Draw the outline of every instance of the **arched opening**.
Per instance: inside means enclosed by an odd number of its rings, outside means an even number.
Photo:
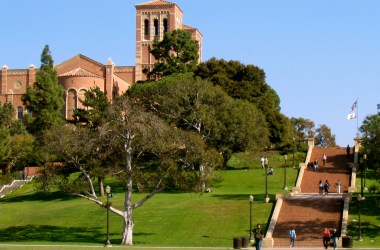
[[[149,21],[150,20],[146,19],[144,21],[144,39],[147,40],[149,39]]]
[[[67,119],[69,119],[69,120],[73,119],[73,112],[77,107],[77,95],[76,90],[72,89],[71,88],[68,92],[67,99]]]
[[[158,19],[155,19],[154,22],[154,36],[158,36],[159,32],[159,24]]]
[[[165,19],[163,19],[163,27],[164,33],[168,32],[168,21],[165,17]]]

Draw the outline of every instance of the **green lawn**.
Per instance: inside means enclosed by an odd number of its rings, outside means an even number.
[[[264,204],[265,178],[262,169],[254,169],[250,170],[231,170],[219,172],[224,181],[212,187],[213,192],[201,194],[191,193],[161,193],[155,196],[142,207],[135,210],[133,216],[135,224],[134,237],[134,244],[141,246],[231,246],[233,237],[244,235],[249,235],[249,195],[253,194],[255,199],[253,203],[253,226],[257,223],[266,224],[273,207],[272,203]],[[15,243],[54,244],[58,242],[64,244],[104,244],[106,228],[106,210],[86,200],[57,193],[46,196],[35,192],[32,183],[0,200],[0,242]],[[122,221],[120,217],[110,213],[110,222],[111,242],[116,245],[120,244],[122,229]],[[268,192],[274,202],[274,194],[283,192],[283,175],[277,174],[268,177]],[[112,205],[121,208],[124,198],[120,184],[113,182],[109,182],[114,194]],[[288,168],[288,187],[293,186],[297,173],[296,169]],[[134,198],[138,199],[146,194],[134,193]]]
[[[368,191],[364,191],[364,195],[365,199],[361,203],[360,215],[361,225],[361,232],[363,241],[358,241],[359,231],[359,206],[357,196],[361,191],[361,177],[359,172],[356,180],[358,191],[355,195],[350,203],[349,218],[348,231],[348,235],[352,236],[354,240],[354,246],[359,247],[380,247],[380,197],[379,193],[369,193]],[[367,187],[373,184],[379,185],[375,180],[373,172],[370,170],[367,175]]]
[[[154,246],[218,247],[218,249],[231,248],[233,237],[249,235],[249,194],[254,195],[253,210],[253,226],[260,222],[265,228],[273,208],[274,203],[264,203],[265,183],[265,177],[261,168],[255,168],[248,170],[244,169],[221,171],[220,175],[225,180],[212,186],[213,192],[204,194],[167,192],[156,195],[142,207],[135,210],[133,216],[135,224],[134,237],[134,246],[145,247]],[[83,199],[64,195],[57,192],[50,195],[42,195],[34,191],[32,183],[0,200],[0,243],[21,244],[62,244],[91,245],[95,248],[104,244],[106,231],[106,210],[95,205],[91,202]],[[354,237],[354,246],[380,247],[380,221],[379,210],[376,206],[379,196],[366,194],[366,200],[362,202],[361,219],[364,242],[356,242],[357,223],[354,219],[358,216],[356,199],[350,205],[349,228],[349,234]],[[284,178],[284,169],[275,165],[275,176],[268,176],[268,192],[273,202],[275,194],[287,192],[283,190]],[[110,213],[110,225],[111,241],[114,246],[120,245],[122,229],[122,218]],[[108,179],[106,183],[110,185],[114,194],[112,205],[121,209],[124,198],[121,184]],[[287,168],[287,186],[292,187],[299,169]],[[146,194],[134,193],[134,199],[138,199]],[[367,183],[375,181],[369,178]]]

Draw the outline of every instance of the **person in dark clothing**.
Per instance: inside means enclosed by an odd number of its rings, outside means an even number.
[[[333,240],[333,246],[335,250],[337,247],[337,242],[339,238],[339,236],[337,231],[334,227],[332,234],[331,233],[331,237]]]
[[[326,179],[324,186],[324,190],[326,195],[328,195],[329,187],[328,179],[327,181]]]
[[[254,231],[254,235],[255,241],[256,250],[260,250],[261,249],[262,241],[264,235],[260,224],[258,224],[256,229],[252,230]]]
[[[347,153],[347,157],[349,160],[350,156],[350,147],[348,144],[346,149]]]

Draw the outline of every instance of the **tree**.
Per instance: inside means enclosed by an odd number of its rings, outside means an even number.
[[[285,116],[280,113],[280,99],[277,94],[265,81],[265,71],[256,66],[252,65],[245,65],[237,61],[233,61],[217,60],[216,58],[212,58],[206,62],[199,64],[195,70],[195,75],[210,81],[215,85],[219,86],[230,96],[235,99],[240,99],[249,101],[262,111],[267,122],[270,133],[270,142],[278,146],[282,146],[287,143],[290,131],[290,126],[288,121]]]
[[[84,100],[80,99],[79,101],[83,104],[84,108],[75,109],[73,117],[74,117],[74,123],[82,123],[92,128],[96,128],[101,125],[102,125],[106,116],[106,112],[109,110],[110,104],[106,94],[97,86],[91,88],[84,93]]]
[[[290,120],[293,129],[293,133],[295,136],[296,140],[300,146],[301,141],[305,141],[309,138],[314,138],[314,135],[315,125],[313,121],[309,119],[300,117],[298,118],[292,117]]]
[[[112,104],[108,112],[107,122],[95,130],[88,127],[70,125],[62,126],[49,130],[45,136],[46,152],[57,156],[64,165],[60,168],[53,169],[51,176],[61,177],[58,183],[61,189],[72,194],[88,199],[101,206],[106,207],[96,194],[93,184],[92,177],[99,167],[118,170],[123,166],[122,171],[114,171],[124,182],[126,190],[125,195],[124,209],[120,210],[111,206],[109,210],[123,218],[124,226],[122,244],[132,245],[134,224],[132,216],[134,209],[141,207],[157,193],[169,187],[184,190],[199,191],[200,177],[198,173],[199,165],[205,166],[209,178],[214,167],[218,163],[219,156],[216,152],[207,149],[202,139],[198,136],[169,126],[156,116],[146,112],[133,101],[125,97]],[[142,199],[133,204],[132,195],[136,187],[149,193]],[[110,159],[107,166],[101,165],[105,158]],[[76,172],[81,174],[72,174]]]
[[[41,55],[41,65],[39,70],[36,74],[36,81],[33,87],[29,86],[26,93],[22,95],[21,99],[28,111],[32,113],[32,115],[26,116],[26,124],[29,131],[35,134],[40,134],[45,130],[51,127],[51,126],[59,124],[63,122],[62,115],[62,110],[64,102],[63,98],[64,90],[58,83],[57,73],[54,68],[54,64],[48,44],[47,46],[46,44]]]
[[[332,134],[331,130],[327,125],[323,124],[322,124],[315,130],[315,134],[314,139],[316,145],[319,145],[325,147],[336,147],[335,136],[336,135]]]
[[[182,73],[191,72],[194,68],[198,62],[198,56],[199,46],[198,41],[192,40],[190,32],[182,30],[174,30],[174,31],[165,33],[162,41],[154,40],[152,48],[150,52],[155,58],[157,61],[154,65],[153,69],[149,72],[146,72],[149,79],[159,79],[163,76],[170,75],[174,73]]]
[[[25,134],[26,132],[25,126],[23,125],[22,121],[14,119],[15,115],[15,110],[12,104],[7,102],[3,104],[2,106],[0,102],[0,127],[9,129],[9,131],[10,135],[21,134]]]
[[[8,162],[7,161],[12,152],[10,146],[11,140],[8,128],[0,127],[0,163]],[[7,163],[4,170],[7,171],[9,170],[8,165]]]
[[[362,146],[362,153],[367,154],[367,165],[374,169],[376,174],[377,180],[380,180],[380,115],[376,114],[374,115],[370,115],[365,118],[361,127],[360,126],[360,130],[363,135]]]
[[[191,74],[179,74],[166,77],[159,81],[134,85],[129,93],[134,98],[143,104],[148,111],[153,112],[178,128],[195,132],[201,135],[208,145],[218,150],[223,156],[225,166],[232,153],[255,148],[262,148],[268,145],[268,131],[264,116],[254,105],[245,101],[232,99],[218,86],[214,86],[210,82],[199,79],[194,79]]]

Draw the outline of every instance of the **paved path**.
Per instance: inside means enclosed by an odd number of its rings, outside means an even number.
[[[346,148],[337,147],[327,148],[314,147],[312,152],[310,161],[317,160],[320,166],[317,172],[311,167],[305,169],[301,185],[301,194],[298,194],[284,200],[273,233],[274,243],[275,249],[280,249],[276,247],[289,247],[288,233],[291,226],[295,228],[297,236],[296,243],[300,247],[299,249],[305,248],[310,249],[316,246],[322,246],[316,249],[323,249],[321,235],[324,227],[331,229],[336,228],[340,231],[342,220],[342,213],[344,201],[342,194],[336,193],[336,188],[334,184],[340,181],[342,185],[341,191],[347,193],[350,183],[351,171],[348,167],[348,162],[352,160],[347,158]],[[328,180],[330,184],[329,194],[325,195],[319,194],[319,188],[318,184],[321,179],[323,183]],[[327,157],[327,161],[324,167],[322,157],[325,153]]]

